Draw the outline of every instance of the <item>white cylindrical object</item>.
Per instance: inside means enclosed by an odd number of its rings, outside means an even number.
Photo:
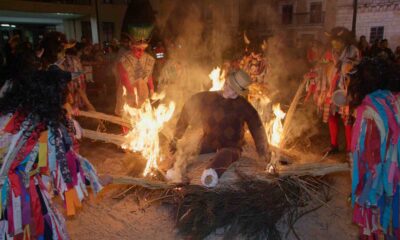
[[[210,168],[205,170],[204,170],[201,177],[201,182],[204,186],[209,187],[211,188],[216,186],[218,183],[218,175],[216,171],[214,169]]]
[[[332,95],[332,101],[336,106],[341,107],[346,106],[347,104],[347,94],[345,90],[336,90]]]

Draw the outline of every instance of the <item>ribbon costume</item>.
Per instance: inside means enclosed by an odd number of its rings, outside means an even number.
[[[1,161],[0,176],[0,239],[69,239],[65,225],[64,218],[51,201],[52,195],[58,195],[64,203],[67,216],[73,216],[78,208],[82,208],[82,202],[89,192],[88,188],[89,184],[93,192],[99,192],[102,188],[94,168],[88,160],[78,154],[75,135],[78,131],[63,106],[66,102],[71,74],[62,70],[56,63],[63,59],[63,51],[65,51],[65,36],[57,32],[50,32],[44,38],[41,43],[44,52],[40,60],[41,66],[34,65],[39,61],[33,51],[17,58],[22,70],[13,74],[12,85],[0,100],[0,157]]]
[[[318,103],[322,117],[324,122],[328,123],[331,142],[331,147],[328,153],[334,153],[338,151],[339,144],[338,143],[339,119],[341,118],[345,126],[346,148],[346,152],[350,152],[351,138],[352,118],[348,104],[338,105],[334,100],[334,95],[340,91],[344,92],[345,97],[348,83],[346,75],[360,59],[360,55],[358,49],[351,44],[351,33],[346,28],[336,27],[328,34],[331,39],[332,49],[326,52],[323,61],[326,65],[324,74],[320,80],[321,82],[318,88],[320,92]]]
[[[400,177],[400,143],[399,139],[400,131],[400,95],[392,93],[386,90],[378,90],[366,96],[357,110],[356,121],[354,125],[352,139],[353,170],[352,197],[352,202],[354,209],[353,221],[359,225],[361,229],[361,234],[370,237],[367,239],[376,239],[372,237],[382,231],[387,236],[396,237],[392,239],[400,239],[399,224],[400,218],[399,214],[400,210],[400,187],[399,183]]]
[[[71,131],[65,126],[54,128],[44,125],[30,116],[24,117],[17,113],[13,115],[1,116],[0,121],[0,130],[2,137],[0,149],[1,153],[2,165],[0,174],[1,194],[0,210],[1,208],[0,236],[10,239],[13,235],[15,239],[30,237],[34,239],[68,239],[63,218],[52,203],[49,187],[62,198],[65,204],[67,216],[71,216],[75,214],[77,208],[81,208],[83,199],[89,194],[86,184],[90,184],[95,193],[102,189],[93,166],[84,158],[75,152],[73,148],[73,137]]]

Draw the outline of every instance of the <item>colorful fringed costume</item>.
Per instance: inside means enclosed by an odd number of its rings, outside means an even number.
[[[261,53],[257,53],[251,52],[248,56],[244,56],[243,58],[240,62],[240,68],[246,72],[252,78],[253,82],[261,83],[265,83],[265,77],[267,73],[267,64],[266,57]]]
[[[370,239],[378,239],[377,237],[382,231],[390,239],[400,239],[399,225],[400,217],[400,181],[400,153],[400,142],[399,138],[400,132],[400,94],[396,95],[388,91],[378,90],[366,96],[361,104],[357,109],[356,121],[353,128],[352,143],[353,164],[352,201],[354,208],[353,220],[361,227],[361,235]]]
[[[67,216],[74,215],[77,208],[81,208],[83,199],[88,195],[87,186],[89,182],[94,193],[100,191],[102,187],[99,182],[94,168],[87,160],[78,154],[74,150],[73,124],[67,127],[61,124],[57,127],[51,126],[46,126],[30,114],[26,118],[23,114],[15,113],[14,115],[8,114],[0,117],[0,156],[1,160],[0,181],[1,195],[0,210],[1,215],[0,224],[0,239],[69,239],[63,217],[51,202],[51,191],[59,195],[64,202]]]

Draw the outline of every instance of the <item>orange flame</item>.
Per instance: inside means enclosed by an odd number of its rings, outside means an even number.
[[[150,100],[146,100],[140,108],[135,108],[131,107],[126,103],[123,108],[128,117],[129,116],[132,128],[125,137],[126,142],[120,147],[131,150],[135,152],[141,152],[142,156],[148,160],[143,174],[145,176],[152,173],[153,170],[158,168],[157,161],[162,161],[163,158],[160,152],[159,133],[162,129],[165,123],[169,121],[171,118],[175,109],[175,103],[170,101],[169,105],[160,104],[157,108],[153,108],[150,103]]]
[[[222,73],[220,67],[217,67],[213,69],[209,75],[209,79],[210,78],[212,82],[212,87],[208,90],[211,91],[218,91],[222,89],[224,85],[225,81],[224,74],[223,70]]]
[[[268,140],[271,145],[278,147],[282,139],[283,130],[283,126],[282,121],[285,117],[286,113],[283,112],[280,107],[280,103],[273,105],[273,112],[275,116],[275,118],[268,124],[267,131]]]

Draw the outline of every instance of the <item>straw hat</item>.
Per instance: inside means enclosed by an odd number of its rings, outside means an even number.
[[[232,90],[233,90],[240,95],[241,94],[248,90],[248,86],[252,83],[252,81],[250,77],[247,73],[242,70],[237,70],[239,71],[232,72],[228,74],[227,78],[227,82],[228,86],[232,88]]]

